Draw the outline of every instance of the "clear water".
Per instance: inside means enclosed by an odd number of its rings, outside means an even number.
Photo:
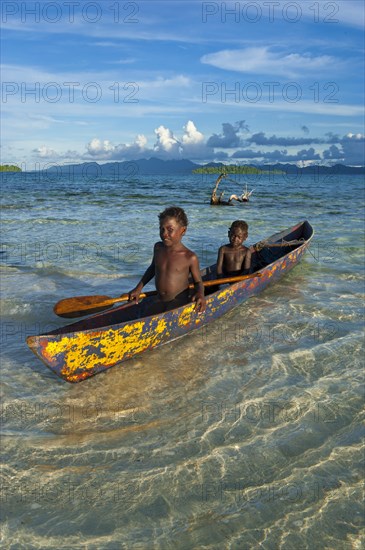
[[[363,355],[364,181],[360,176],[306,177],[261,176],[257,181],[242,179],[221,185],[227,194],[241,192],[246,181],[255,190],[250,203],[226,207],[211,207],[208,200],[215,178],[196,175],[122,178],[39,178],[37,174],[3,174],[2,247],[2,358],[2,513],[1,545],[6,548],[115,549],[361,549],[364,509],[362,504],[363,448]],[[114,368],[83,383],[71,385],[58,379],[26,348],[25,337],[66,324],[54,315],[51,307],[61,298],[85,294],[118,295],[132,288],[150,262],[153,244],[158,238],[158,213],[172,203],[185,208],[190,222],[184,243],[198,253],[202,267],[215,262],[217,249],[226,240],[228,227],[234,219],[245,219],[249,225],[249,245],[307,218],[316,231],[313,243],[303,262],[276,284],[205,329]]]

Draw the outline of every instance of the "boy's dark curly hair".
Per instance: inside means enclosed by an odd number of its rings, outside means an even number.
[[[245,221],[241,220],[235,220],[231,225],[230,230],[236,229],[234,228],[240,229],[245,232],[248,232],[248,225]]]
[[[183,227],[187,227],[188,225],[188,220],[187,216],[185,212],[182,208],[174,206],[170,206],[158,215],[160,223],[163,219],[170,217],[176,219],[179,224]]]

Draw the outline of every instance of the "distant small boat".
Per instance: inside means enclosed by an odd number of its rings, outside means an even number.
[[[48,333],[27,338],[27,343],[31,350],[58,376],[69,382],[78,382],[108,369],[143,352],[160,346],[208,324],[217,319],[252,296],[256,295],[266,288],[270,283],[276,281],[297,264],[308,247],[314,231],[306,220],[291,228],[276,234],[257,244],[252,255],[252,272],[260,272],[261,276],[248,279],[223,287],[208,295],[206,311],[198,315],[192,303],[180,307],[160,314],[138,319],[141,305],[120,306],[68,325]],[[201,271],[204,280],[216,279],[216,264]]]

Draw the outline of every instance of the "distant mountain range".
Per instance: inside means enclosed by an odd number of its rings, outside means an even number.
[[[52,166],[47,169],[47,172],[59,171],[59,173],[66,174],[80,175],[92,177],[120,177],[121,179],[137,177],[140,175],[174,175],[179,174],[184,175],[191,174],[193,170],[200,166],[188,160],[163,160],[156,158],[142,159],[133,161],[111,162],[103,164],[99,164],[95,162],[87,162],[80,164]]]
[[[224,170],[224,164],[211,162],[204,165],[197,164],[187,159],[177,160],[163,160],[156,158],[149,158],[132,161],[112,162],[101,164],[94,162],[87,162],[79,164],[71,164],[57,165],[49,167],[46,172],[50,173],[56,172],[60,175],[81,175],[92,178],[101,177],[120,177],[121,179],[137,177],[140,175],[185,175],[192,174],[193,170],[205,168],[215,168]],[[291,164],[283,164],[277,163],[270,165],[247,165],[265,172],[275,172],[279,171],[290,174],[296,174],[300,173],[305,174],[365,174],[365,166],[355,167],[338,164],[332,166],[310,165],[312,166],[301,167]]]

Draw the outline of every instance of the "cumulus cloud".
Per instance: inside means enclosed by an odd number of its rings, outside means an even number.
[[[337,138],[336,143],[334,141],[335,136],[332,136],[333,144],[327,149],[323,151],[323,159],[329,161],[351,165],[361,166],[365,165],[365,136],[360,133],[355,134],[349,133],[341,138]]]
[[[130,160],[142,155],[149,151],[146,147],[147,143],[147,138],[143,135],[138,135],[132,144],[121,144],[115,145],[108,140],[102,140],[95,138],[90,141],[86,146],[87,154],[82,158],[90,160],[90,156],[96,160],[112,160],[116,161],[121,160]]]
[[[204,135],[197,129],[193,121],[189,120],[183,128],[185,133],[182,137],[181,144],[181,156],[192,160],[199,161],[203,159],[206,161],[212,160],[217,157],[213,155],[215,150],[207,146]]]
[[[363,134],[359,133],[355,134],[351,133],[348,133],[348,134],[344,136],[342,141],[345,142],[345,141],[348,142],[356,143],[354,142],[360,143],[364,143],[365,139],[365,137]]]
[[[111,143],[109,140],[106,140],[102,141],[96,138],[95,138],[91,140],[87,146],[87,150],[90,155],[95,156],[102,156],[105,154],[107,155],[112,152],[115,148]]]
[[[180,142],[175,138],[173,133],[170,129],[165,127],[162,125],[155,129],[155,133],[157,136],[157,140],[154,146],[154,150],[159,152],[163,152],[179,154],[180,148]]]
[[[176,138],[171,129],[161,125],[154,130],[156,136],[156,140],[152,148],[149,148],[147,138],[142,134],[137,135],[134,142],[130,144],[120,144],[114,145],[110,140],[101,140],[97,138],[92,139],[86,146],[87,153],[83,158],[88,158],[92,157],[96,160],[130,160],[143,157],[147,158],[154,156],[165,159],[170,158],[181,158],[185,155],[188,158],[196,158],[201,154],[205,154],[207,149],[204,140],[204,136],[196,127],[193,121],[188,121],[184,128],[184,133],[181,139]]]
[[[211,160],[213,151],[206,146],[204,135],[199,131],[193,121],[189,120],[183,128],[184,132],[181,138],[176,137],[171,129],[163,125],[158,126],[154,131],[156,136],[156,140],[153,147],[148,147],[148,142],[146,137],[142,134],[138,135],[132,144],[122,144],[114,145],[110,140],[101,140],[97,138],[92,139],[86,146],[87,153],[84,158],[99,160],[131,160],[142,157],[147,158],[153,156],[164,159],[169,159],[186,158],[197,159],[201,158]]]
[[[318,152],[314,151],[316,150],[312,147],[308,149],[299,150],[296,154],[297,155],[292,155],[292,162],[299,161],[319,161],[321,160],[321,156]]]
[[[182,142],[183,145],[192,145],[199,144],[203,143],[204,139],[204,135],[200,132],[197,129],[195,125],[192,121],[189,120],[187,124],[184,126],[185,134],[183,135]]]
[[[51,159],[58,158],[59,154],[54,150],[45,146],[41,146],[41,147],[34,149],[32,152],[36,154],[39,158],[46,159],[50,158]]]
[[[343,163],[351,165],[365,165],[365,136],[361,134],[355,134],[349,133],[341,139],[341,144],[343,152]]]
[[[239,149],[232,154],[230,158],[235,159],[260,159],[262,158],[264,154],[260,151],[255,151],[252,149]]]
[[[142,149],[146,148],[147,143],[147,139],[143,134],[139,134],[136,139],[135,141],[136,145],[140,147]]]
[[[260,162],[274,162],[272,163],[281,162],[288,162],[311,161],[317,161],[321,160],[320,154],[315,151],[314,148],[300,150],[296,153],[289,153],[286,149],[282,150],[266,151],[255,151],[251,149],[241,150],[235,152],[231,157],[233,159],[254,159]]]
[[[154,155],[164,159],[171,158],[188,158],[192,160],[213,160],[214,150],[207,146],[204,136],[197,128],[193,121],[189,120],[183,128],[184,132],[181,138],[177,138],[171,130],[162,125],[155,129],[157,139],[153,149]]]
[[[208,139],[207,144],[208,147],[223,148],[231,148],[240,146],[242,143],[240,133],[241,129],[247,131],[249,130],[244,120],[236,122],[235,125],[228,123],[222,123],[222,134],[214,134]]]
[[[77,151],[73,151],[69,150],[63,153],[59,153],[53,149],[49,147],[45,146],[40,147],[32,150],[33,155],[35,159],[47,160],[51,162],[68,161],[68,162],[75,161],[79,160],[80,155]]]
[[[223,122],[221,133],[214,133],[207,139],[191,119],[181,129],[180,136],[175,135],[173,130],[163,125],[158,126],[155,130],[156,139],[153,146],[149,148],[146,136],[140,133],[132,143],[115,145],[108,139],[93,138],[86,146],[86,152],[82,155],[74,151],[59,153],[51,147],[45,145],[33,150],[35,158],[54,162],[87,160],[104,161],[121,161],[155,157],[163,159],[190,159],[198,162],[242,160],[244,162],[289,162],[293,163],[301,161],[312,162],[324,162],[329,164],[342,163],[350,165],[365,165],[364,152],[365,138],[363,134],[350,132],[342,137],[331,132],[320,138],[267,135],[262,131],[248,135],[249,128],[243,119],[235,123]]]
[[[279,137],[274,134],[273,136],[267,137],[264,132],[259,132],[246,139],[247,143],[254,143],[257,145],[262,145],[271,146],[275,145],[282,146],[298,146],[314,144],[324,143],[324,139],[314,138],[307,138],[285,137]]]
[[[340,136],[332,132],[328,132],[324,135],[326,136],[325,142],[328,143],[339,143],[341,140]]]
[[[327,71],[335,66],[338,68],[340,62],[329,55],[313,56],[309,54],[290,53],[286,54],[275,52],[266,47],[252,47],[250,48],[231,50],[223,50],[202,56],[201,62],[221,69],[244,73],[259,74],[268,74],[281,75],[292,78],[299,77],[304,74],[311,74],[319,72]]]
[[[339,147],[335,145],[331,145],[328,149],[323,152],[323,159],[328,160],[330,160],[339,161],[343,159],[343,153],[339,148]]]

